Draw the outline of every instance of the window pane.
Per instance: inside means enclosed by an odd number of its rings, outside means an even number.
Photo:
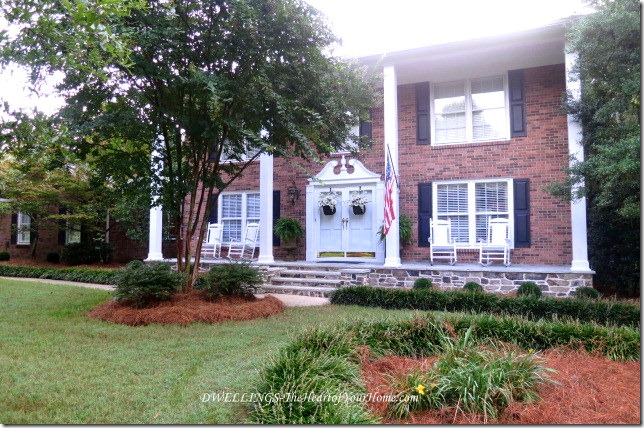
[[[441,142],[462,141],[466,139],[465,90],[465,81],[457,81],[438,84],[434,85],[434,94],[435,134],[436,142]]]
[[[247,216],[250,220],[250,218],[260,218],[260,194],[247,194]]]
[[[508,183],[504,181],[502,182],[480,183],[475,183],[476,213],[476,237],[477,241],[482,240],[487,240],[487,230],[489,220],[495,218],[509,218],[508,205]]]
[[[437,143],[443,142],[460,141],[464,141],[466,138],[466,126],[465,113],[457,113],[453,114],[436,115],[435,126],[435,137]]]
[[[455,216],[454,214],[449,216],[437,216],[441,220],[451,220],[451,234],[456,243],[469,243],[469,224],[467,215]]]
[[[503,77],[499,76],[491,77],[479,79],[475,79],[471,81],[472,100],[473,110],[502,107],[505,105]]]
[[[462,183],[460,184],[446,184],[437,186],[437,199],[438,205],[437,210],[438,214],[461,213],[468,213],[468,198],[467,183]]]
[[[488,140],[501,138],[505,135],[506,121],[505,109],[493,109],[491,110],[482,110],[473,112],[473,137],[475,140],[486,139]]]
[[[30,228],[31,220],[30,216],[24,213],[20,212],[18,213],[17,226],[18,230],[17,237],[17,244],[26,244],[30,243]]]
[[[507,182],[503,181],[504,182],[496,182],[476,183],[475,187],[476,209],[477,213],[484,212],[507,213],[508,209],[508,201]]]
[[[237,218],[241,218],[242,212],[242,194],[235,194],[233,195],[222,195],[222,218],[231,218],[229,217]]]
[[[224,223],[223,235],[222,238],[223,242],[236,241],[241,241],[242,237],[242,220],[241,219],[237,220],[226,220]]]

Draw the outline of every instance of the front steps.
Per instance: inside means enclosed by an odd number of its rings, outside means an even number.
[[[329,297],[336,290],[344,286],[355,285],[355,274],[365,274],[369,272],[369,269],[363,269],[315,266],[298,266],[289,265],[285,266],[271,266],[267,268],[265,275],[266,280],[264,285],[261,288],[267,293],[272,293],[289,294],[316,297]]]

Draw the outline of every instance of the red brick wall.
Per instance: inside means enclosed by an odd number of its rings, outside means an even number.
[[[512,253],[512,262],[545,265],[565,265],[571,263],[570,205],[547,194],[542,187],[565,177],[563,167],[568,164],[567,118],[559,112],[561,96],[565,89],[564,64],[525,69],[525,78],[527,137],[514,138],[509,141],[454,145],[443,147],[416,144],[416,104],[414,84],[398,86],[400,207],[402,213],[411,217],[413,226],[413,242],[403,248],[402,261],[428,261],[429,251],[428,247],[417,247],[417,183],[448,180],[497,178],[504,177],[530,179],[530,204],[531,248],[516,248]],[[281,215],[297,218],[305,225],[305,188],[308,176],[317,174],[324,165],[298,163],[277,157],[274,161],[274,190],[281,190]],[[373,172],[384,174],[384,156],[383,111],[382,106],[372,111],[374,149],[361,154],[360,159]],[[255,162],[244,175],[230,186],[229,191],[259,191],[259,162]],[[293,206],[288,202],[287,189],[294,182],[301,192],[299,201]],[[476,260],[477,252],[459,252],[460,261]],[[300,261],[305,258],[305,238],[300,238],[300,247],[295,254]],[[277,260],[286,254],[277,246],[273,251]]]

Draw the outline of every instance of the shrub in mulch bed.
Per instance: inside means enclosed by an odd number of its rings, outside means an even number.
[[[555,382],[541,384],[536,391],[540,399],[532,403],[512,402],[494,423],[503,424],[640,424],[640,362],[636,361],[622,363],[608,360],[604,357],[564,348],[555,348],[543,352],[540,357],[546,367],[555,370],[548,375]],[[394,395],[393,383],[416,370],[428,370],[436,362],[437,357],[419,358],[389,356],[361,363],[362,376],[367,390],[375,396]],[[381,417],[383,423],[430,424],[481,424],[485,422],[484,415],[465,413],[454,407],[411,413],[406,420],[387,419],[387,402],[374,400],[367,403],[369,411]]]
[[[460,291],[390,289],[365,286],[344,287],[334,292],[331,298],[333,304],[355,305],[391,309],[412,309],[428,311],[468,312],[520,316],[535,320],[543,319],[550,320],[572,319],[584,322],[594,322],[599,324],[640,327],[640,309],[639,305],[614,301],[602,301],[586,299],[567,299],[501,296],[491,293],[471,293]]]
[[[186,324],[194,322],[214,323],[232,320],[249,320],[259,318],[265,318],[283,312],[285,304],[273,296],[267,296],[262,299],[232,296],[210,299],[201,291],[194,290],[187,293],[179,293],[172,296],[169,300],[161,302],[155,305],[137,309],[127,304],[116,301],[109,301],[103,303],[88,314],[91,317],[118,324],[125,324],[135,326],[153,324]]]
[[[51,268],[36,266],[20,266],[0,264],[0,276],[9,277],[35,278],[61,280],[77,282],[81,282],[103,284],[114,284],[119,273],[117,270],[81,268]]]

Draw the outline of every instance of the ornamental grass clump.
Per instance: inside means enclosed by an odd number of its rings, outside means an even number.
[[[531,349],[526,353],[519,353],[498,342],[488,341],[483,344],[475,343],[472,336],[472,327],[465,334],[456,339],[445,335],[442,345],[442,353],[431,369],[425,372],[417,371],[397,382],[398,399],[391,407],[391,415],[399,419],[407,417],[411,411],[449,407],[456,407],[457,412],[482,414],[485,421],[496,420],[505,408],[515,401],[531,402],[539,398],[535,390],[536,386],[549,380],[547,375],[550,370],[542,366],[539,359]],[[404,395],[416,396],[416,400],[403,400]]]
[[[147,265],[140,261],[136,260],[129,263],[125,268],[121,270],[115,281],[116,288],[115,293],[115,299],[124,304],[136,307],[142,307],[162,301],[170,299],[173,295],[179,291],[186,278],[183,274],[171,270],[170,265],[163,263],[159,263]]]

